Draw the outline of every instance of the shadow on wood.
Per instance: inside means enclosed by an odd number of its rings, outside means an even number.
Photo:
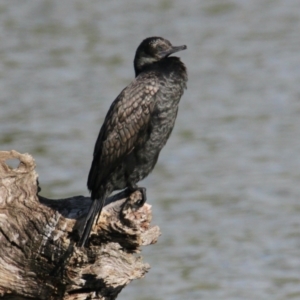
[[[81,226],[91,202],[90,197],[78,196],[57,200],[46,199],[38,195],[37,175],[33,158],[28,154],[21,154],[15,151],[1,151],[0,156],[0,298],[5,299],[108,299],[115,299],[122,289],[133,280],[143,277],[150,267],[136,253],[140,253],[140,246],[155,243],[161,232],[157,226],[150,226],[151,218],[151,205],[145,204],[140,208],[141,195],[138,191],[129,195],[123,192],[108,199],[108,203],[103,210],[100,219],[94,226],[87,248],[77,248],[76,243],[79,236],[78,230]],[[18,160],[18,165],[11,167],[7,164],[12,159]]]

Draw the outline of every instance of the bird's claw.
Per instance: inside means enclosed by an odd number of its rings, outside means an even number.
[[[142,196],[140,200],[136,202],[136,204],[138,207],[142,207],[146,201],[147,199],[146,192],[146,188],[142,187],[132,187],[128,188],[129,193],[135,193],[133,192],[138,191],[140,192]]]
[[[136,189],[141,192],[142,196],[142,197],[140,201],[139,200],[137,204],[141,206],[139,207],[142,207],[146,201],[147,199],[146,192],[146,188],[142,187],[140,187]]]

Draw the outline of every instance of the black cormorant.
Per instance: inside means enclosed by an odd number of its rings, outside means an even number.
[[[134,66],[136,78],[124,89],[111,105],[101,129],[94,148],[94,154],[87,185],[91,193],[92,202],[84,224],[83,232],[78,245],[83,247],[89,235],[96,216],[100,214],[106,199],[113,191],[127,188],[131,191],[139,189],[143,192],[143,197],[145,201],[145,188],[137,188],[137,183],[148,175],[154,168],[161,150],[166,143],[173,129],[178,109],[179,102],[187,83],[187,72],[185,66],[178,57],[168,57],[174,53],[186,49],[186,45],[174,47],[167,39],[159,37],[151,37],[144,39],[137,49],[134,60]]]

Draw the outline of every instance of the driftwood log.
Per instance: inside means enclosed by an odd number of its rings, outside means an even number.
[[[28,154],[21,154],[15,151],[1,151],[0,156],[0,298],[5,299],[101,299],[115,299],[122,289],[133,280],[143,277],[150,267],[138,255],[141,246],[155,243],[160,233],[158,226],[150,226],[151,216],[151,206],[147,204],[141,205],[141,193],[137,192],[127,195],[123,192],[110,198],[93,230],[86,249],[75,246],[80,234],[79,230],[90,205],[91,201],[89,197],[77,196],[59,200],[52,200],[44,198],[38,195],[39,190],[34,159]],[[18,160],[19,164],[14,168],[7,165],[10,159]]]

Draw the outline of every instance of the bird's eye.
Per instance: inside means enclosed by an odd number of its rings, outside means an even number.
[[[163,51],[164,49],[161,45],[157,45],[156,49],[159,51]]]

